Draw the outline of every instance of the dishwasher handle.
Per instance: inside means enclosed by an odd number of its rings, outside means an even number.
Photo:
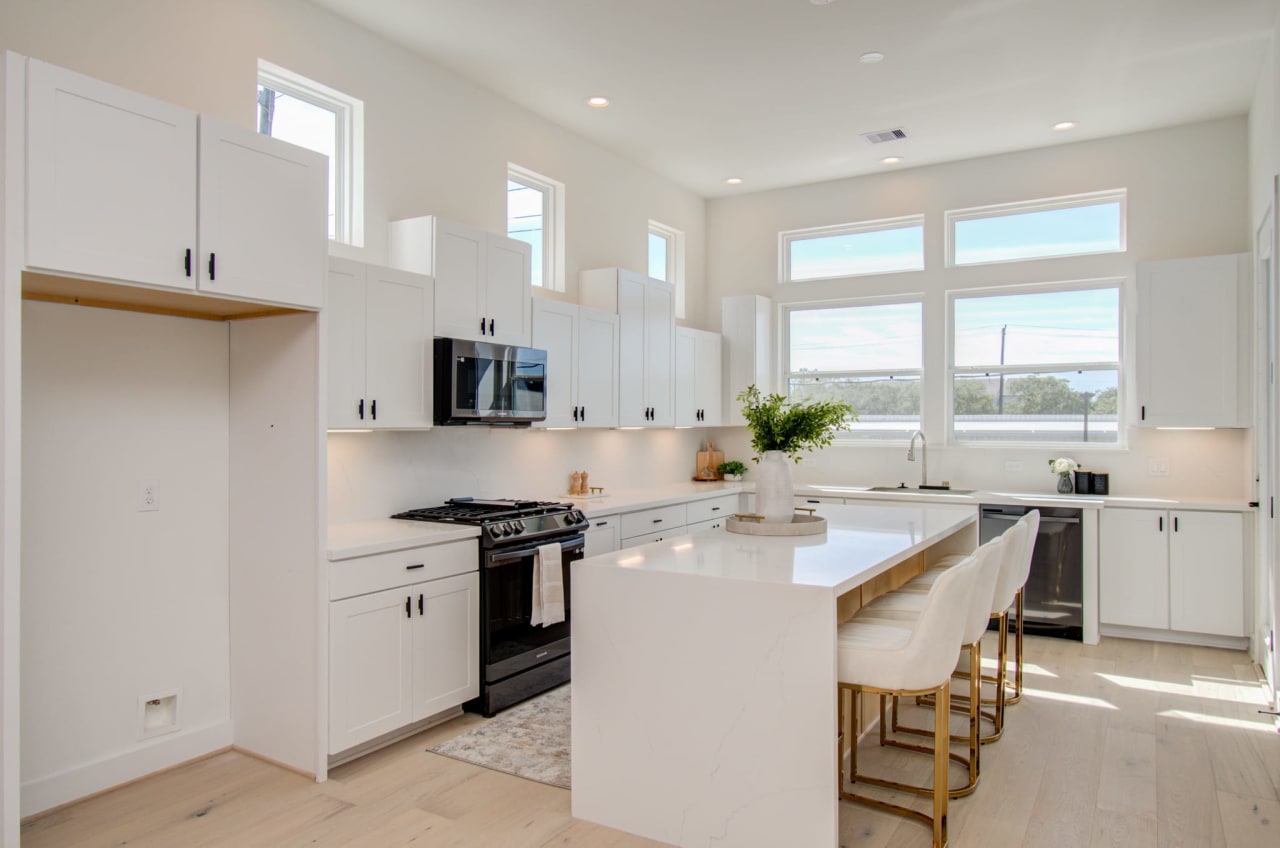
[[[1042,515],[1040,519],[1040,524],[1080,524],[1082,519],[1067,517],[1059,517],[1049,516],[1047,517]],[[993,513],[983,512],[981,518],[984,520],[992,519],[1013,522],[1019,521],[1022,516],[1012,515],[1004,513]]]

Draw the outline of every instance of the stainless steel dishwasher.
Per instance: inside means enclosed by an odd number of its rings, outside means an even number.
[[[1039,509],[1040,521],[1024,596],[1025,633],[1083,641],[1082,603],[1083,582],[1082,510],[1062,507],[1034,507],[984,504],[980,508],[980,538],[983,543],[1000,535],[1031,509]]]

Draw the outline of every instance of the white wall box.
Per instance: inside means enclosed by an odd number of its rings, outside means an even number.
[[[28,60],[27,234],[26,267],[148,286],[200,292],[216,296],[315,309],[323,305],[327,201],[327,159],[317,153],[35,60]]]
[[[333,601],[330,605],[330,667],[329,754],[341,752],[458,705],[478,695],[478,582],[476,542],[464,541],[340,561],[331,565],[335,592],[360,590],[380,582],[387,588]],[[417,581],[422,574],[437,575],[458,568],[464,572]]]
[[[674,361],[674,286],[637,273],[616,268],[585,270],[580,277],[583,304],[620,316],[620,347],[618,388],[620,400],[619,426],[673,426],[675,422],[673,373]]]
[[[532,426],[549,428],[618,427],[619,406],[617,381],[619,356],[619,319],[617,315],[544,298],[533,298],[532,347],[547,351],[547,419]]]
[[[585,539],[584,558],[599,554],[612,552],[619,549],[620,541],[618,515],[598,516],[590,519],[590,528],[584,532]]]
[[[773,330],[773,305],[770,299],[757,295],[736,295],[722,298],[722,317],[721,331],[724,339],[723,388],[723,413],[720,422],[726,426],[744,426],[745,422],[737,396],[751,385],[756,385],[763,394],[773,391]]]
[[[720,334],[686,327],[676,327],[675,378],[675,426],[719,426],[721,422],[722,398],[721,348],[723,339]]]
[[[435,335],[516,346],[529,347],[531,336],[531,248],[527,243],[433,216],[423,216],[390,222],[390,265],[433,277],[435,281]]]
[[[1184,634],[1183,641],[1196,641],[1196,636],[1244,637],[1246,633],[1244,580],[1243,521],[1241,513],[1180,510],[1173,511],[1107,507],[1100,514],[1099,547],[1100,620],[1102,624]]]
[[[433,283],[430,278],[408,272],[331,257],[328,276],[328,344],[329,382],[327,423],[330,429],[424,429],[432,426],[432,336]]]
[[[1137,425],[1151,427],[1205,426],[1239,428],[1249,426],[1249,318],[1251,266],[1249,253],[1139,263],[1138,270],[1137,341]]]

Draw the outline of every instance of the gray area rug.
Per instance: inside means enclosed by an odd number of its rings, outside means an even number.
[[[568,789],[570,785],[570,685],[566,684],[509,709],[456,737],[427,749],[428,751],[528,779]]]

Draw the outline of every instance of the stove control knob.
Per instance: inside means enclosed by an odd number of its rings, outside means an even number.
[[[522,520],[517,520],[513,522],[513,534],[519,534],[523,532],[525,528],[525,522]]]
[[[514,530],[512,523],[508,522],[504,522],[502,526],[502,532],[503,536],[508,536],[513,534]]]

